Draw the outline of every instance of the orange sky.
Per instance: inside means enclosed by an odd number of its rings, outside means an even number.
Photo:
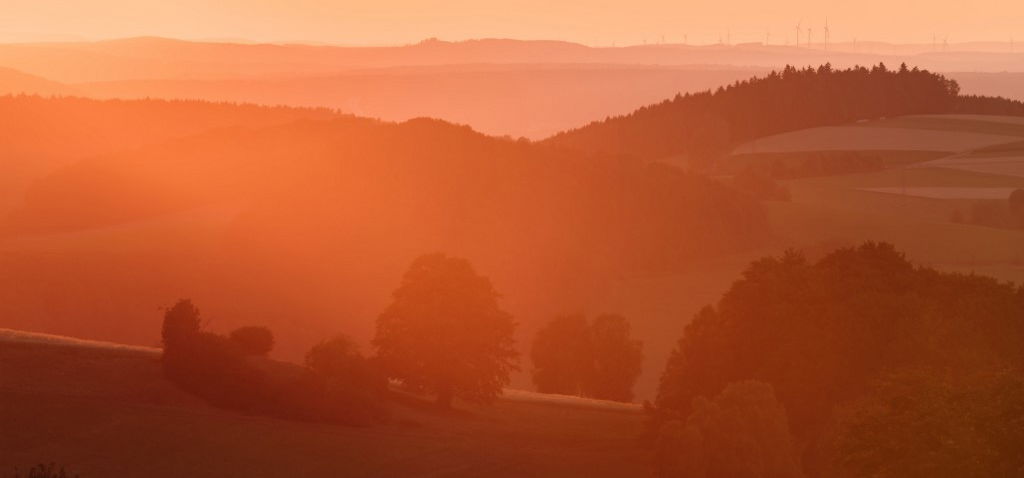
[[[832,25],[832,41],[839,42],[856,38],[900,42],[931,43],[933,34],[957,42],[973,40],[1007,41],[1014,35],[1024,42],[1024,0],[975,0],[970,2],[899,0],[821,1],[799,0],[742,0],[724,1],[638,0],[611,2],[600,0],[509,0],[505,1],[467,0],[79,0],[0,0],[0,42],[108,38],[151,35],[196,39],[317,42],[349,44],[402,44],[432,37],[451,40],[491,37],[562,39],[595,45],[632,44],[661,41],[674,42],[711,43],[730,33],[733,42],[762,41],[770,29],[772,43],[791,42],[798,19],[811,24],[817,38],[827,15]]]

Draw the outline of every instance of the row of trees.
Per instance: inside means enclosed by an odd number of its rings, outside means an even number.
[[[387,379],[397,380],[408,390],[436,395],[438,405],[447,409],[455,398],[473,402],[490,402],[509,384],[511,372],[518,369],[518,353],[514,346],[515,321],[498,304],[499,297],[489,279],[477,273],[467,260],[432,253],[416,259],[405,274],[389,305],[379,317],[373,344],[375,356],[364,358],[351,340],[342,335],[316,345],[307,353],[304,367],[289,367],[264,359],[273,347],[273,334],[264,327],[241,327],[226,337],[205,331],[199,310],[189,300],[181,300],[165,312],[162,334],[164,347],[163,364],[166,376],[186,389],[224,407],[311,420],[360,423],[383,416],[379,405],[387,390]],[[639,343],[629,337],[629,325],[621,316],[605,315],[588,324],[584,318],[580,336],[543,332],[533,350],[539,359],[537,377],[546,377],[566,361],[586,361],[579,374],[538,380],[538,387],[600,398],[630,400],[642,357]],[[554,350],[579,339],[586,344],[579,350]],[[553,321],[555,331],[564,319]]]
[[[629,401],[633,399],[633,387],[640,374],[643,360],[642,342],[631,338],[629,323],[624,317],[612,314],[601,315],[589,322],[585,316],[579,314],[556,317],[536,334],[531,347],[531,357],[534,368],[532,374],[533,381],[539,392],[582,396],[606,400]]]
[[[986,277],[941,272],[913,265],[889,244],[868,243],[856,248],[839,249],[813,264],[796,252],[754,262],[715,306],[704,309],[690,323],[663,371],[653,416],[661,476],[859,476],[898,477],[933,476],[1020,476],[1024,463],[1024,289]],[[706,470],[762,470],[737,474]],[[788,466],[789,459],[801,464],[796,470]]]
[[[881,64],[868,68],[860,66],[842,70],[825,65],[800,69],[790,66],[762,77],[742,81],[711,91],[684,95],[642,108],[623,116],[613,117],[553,136],[548,142],[586,151],[630,154],[653,160],[682,154],[696,160],[706,160],[727,152],[740,143],[761,137],[793,130],[901,115],[943,113],[1024,114],[1024,103],[998,98],[959,96],[959,85],[941,75],[903,65],[894,71]]]

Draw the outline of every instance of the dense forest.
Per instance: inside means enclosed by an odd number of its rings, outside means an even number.
[[[689,474],[685,476],[734,476],[714,473],[732,467],[778,467],[778,473],[758,476],[800,476],[786,462],[802,463],[806,476],[1018,476],[1024,466],[1019,453],[1024,420],[1024,384],[1020,374],[1024,364],[1024,289],[981,276],[944,273],[914,265],[888,244],[868,243],[856,248],[839,249],[813,264],[795,252],[754,262],[715,306],[704,309],[688,325],[662,376],[655,413],[659,429],[662,476],[675,476],[699,462],[707,474]],[[708,455],[681,458],[672,452],[697,436],[705,436]],[[714,445],[714,435],[731,425],[732,452],[729,443]]]
[[[658,159],[675,155],[683,155],[701,161],[727,152],[740,143],[760,137],[804,128],[840,124],[855,121],[910,114],[959,113],[1024,114],[1024,103],[1000,98],[960,96],[958,83],[939,74],[902,65],[898,70],[890,70],[883,64],[867,68],[834,69],[828,64],[815,68],[798,69],[790,66],[762,77],[742,81],[711,91],[681,95],[660,103],[643,107],[627,115],[610,118],[552,136],[546,142],[582,150],[630,154],[647,159]]]

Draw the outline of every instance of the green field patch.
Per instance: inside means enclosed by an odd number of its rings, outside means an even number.
[[[937,115],[929,115],[927,116],[906,116],[890,118],[875,121],[856,123],[855,126],[866,127],[897,128],[923,130],[964,132],[1024,137],[1024,122],[1007,122],[1004,117]]]

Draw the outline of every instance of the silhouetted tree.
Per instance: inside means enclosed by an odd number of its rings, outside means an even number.
[[[602,315],[595,318],[590,328],[590,338],[593,355],[592,366],[583,383],[585,396],[620,401],[631,401],[633,394],[633,387],[641,372],[643,358],[641,341],[631,339],[629,322],[623,317],[618,315]]]
[[[915,266],[889,244],[868,243],[855,248],[840,249],[811,264],[799,253],[754,261],[716,305],[704,309],[688,324],[661,377],[657,406],[687,416],[692,410],[694,397],[716,395],[732,381],[751,379],[771,384],[787,411],[789,424],[796,438],[809,446],[802,458],[809,475],[821,476],[824,456],[818,446],[822,433],[833,422],[836,407],[870,394],[872,384],[888,371],[906,367],[930,367],[958,375],[995,366],[1020,369],[1024,362],[1024,289],[981,276],[944,273]]]
[[[555,318],[538,331],[533,340],[531,348],[531,359],[533,366],[532,379],[539,392],[572,395],[583,395],[583,383],[593,366],[593,351],[590,338],[590,325],[584,315],[568,315]]]
[[[412,388],[434,393],[440,406],[449,407],[453,397],[470,401],[487,402],[499,395],[503,386],[509,383],[509,373],[516,368],[517,353],[513,347],[514,320],[498,306],[498,296],[489,279],[476,273],[468,261],[440,254],[428,254],[416,259],[405,274],[399,287],[393,294],[393,301],[378,318],[376,335],[373,341],[379,359],[387,374]]]
[[[346,387],[364,389],[369,392],[383,392],[386,388],[386,379],[379,373],[374,364],[359,352],[354,342],[347,335],[338,335],[313,347],[305,355],[305,365],[321,376]]]
[[[199,309],[188,299],[181,299],[171,307],[165,311],[161,332],[162,342],[165,348],[172,347],[194,335],[199,333],[201,325],[201,321]]]
[[[616,315],[603,315],[590,322],[581,314],[556,317],[537,333],[531,347],[531,356],[533,364],[533,379],[538,391],[545,393],[557,393],[620,401],[632,400],[632,389],[641,371],[642,363],[642,344],[630,337],[629,323],[623,317]]]
[[[342,380],[338,365],[337,341],[329,341],[314,348],[309,359],[311,367],[302,367],[252,356],[256,352],[268,351],[272,342],[270,331],[260,327],[239,329],[231,338],[200,329],[199,311],[191,302],[182,300],[166,312],[164,324],[165,345],[161,359],[164,376],[184,390],[193,393],[218,407],[291,419],[357,425],[367,424],[383,418],[385,410],[378,397],[384,383],[365,366],[361,372],[363,376],[355,383]]]
[[[252,355],[263,356],[267,356],[274,346],[274,340],[272,332],[267,327],[255,326],[244,326],[235,330],[230,333],[229,338],[239,346],[243,352]]]
[[[700,397],[695,398],[689,416],[684,420],[674,419],[663,423],[656,443],[655,464],[657,476],[664,478],[770,478],[801,477],[802,473],[787,422],[785,410],[777,400],[771,385],[756,381],[745,381],[729,384],[713,401]]]

